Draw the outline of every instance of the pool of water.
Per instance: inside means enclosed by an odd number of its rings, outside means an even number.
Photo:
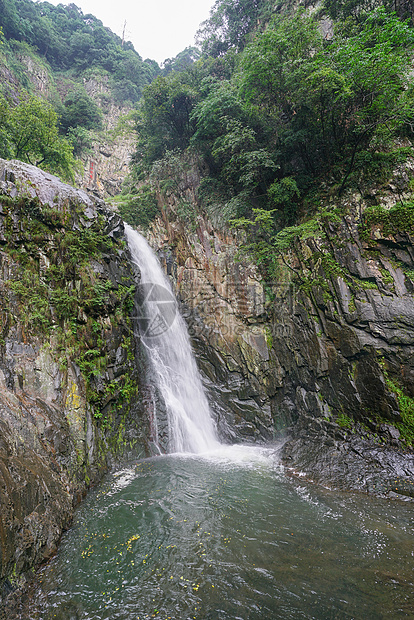
[[[384,501],[359,495],[335,493],[286,476],[279,462],[277,448],[233,447],[205,456],[172,455],[139,461],[107,477],[101,485],[91,492],[78,511],[73,528],[64,536],[58,554],[39,574],[40,584],[26,613],[30,620],[142,620],[152,618],[179,620],[193,619],[200,620],[349,619],[414,618],[414,512],[412,503]]]

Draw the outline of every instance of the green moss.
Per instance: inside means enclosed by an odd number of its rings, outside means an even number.
[[[384,283],[384,284],[393,285],[394,285],[394,280],[392,276],[389,271],[384,268],[380,266],[378,266],[379,269],[381,273],[382,279]]]
[[[270,326],[266,325],[265,328],[265,333],[266,343],[269,351],[271,351],[271,350],[273,346],[273,335],[272,330]]]
[[[414,283],[414,270],[406,269],[404,269],[404,273],[405,277],[409,278],[411,281],[412,282]]]
[[[322,230],[320,219],[315,217],[299,225],[285,228],[276,235],[274,239],[274,249],[284,252],[291,249],[292,245],[296,239],[304,241],[309,238],[313,237],[324,238],[325,236]]]
[[[349,274],[342,268],[332,254],[328,253],[320,254],[321,264],[323,269],[327,276],[342,277],[346,279]]]
[[[348,182],[351,187],[353,186],[359,190],[361,185],[370,187],[374,184],[376,185],[389,182],[397,165],[400,165],[406,162],[408,158],[412,157],[412,147],[400,147],[387,151],[378,151],[374,152],[366,150],[360,152],[355,156],[354,171],[350,176]]]
[[[336,422],[341,428],[348,429],[352,429],[354,425],[353,419],[349,417],[342,413],[340,414],[339,414],[336,420]]]
[[[37,199],[21,198],[15,199],[0,195],[0,202],[5,212],[3,219],[8,234],[6,244],[1,247],[14,261],[14,268],[18,272],[5,284],[14,296],[19,308],[19,321],[27,334],[46,336],[53,334],[54,343],[53,350],[60,368],[67,368],[69,360],[75,360],[81,371],[85,381],[87,399],[94,408],[95,418],[102,419],[102,409],[109,390],[114,389],[117,405],[121,407],[136,395],[138,387],[126,374],[117,380],[115,385],[109,384],[102,395],[93,389],[94,377],[105,374],[108,364],[108,356],[106,350],[105,332],[109,318],[112,329],[124,324],[134,305],[135,286],[119,285],[108,280],[102,280],[91,264],[91,258],[100,260],[103,254],[118,249],[105,232],[106,221],[100,215],[87,227],[79,227],[78,222],[83,214],[83,205],[76,203],[68,203],[62,206],[61,210],[42,205]],[[127,351],[128,364],[134,359],[131,336],[124,335],[122,345]],[[10,318],[10,310],[7,306],[1,309]],[[108,425],[109,418],[101,421]],[[2,332],[3,340],[8,335]]]
[[[399,203],[388,210],[381,206],[375,206],[367,208],[363,215],[363,221],[359,226],[359,232],[362,239],[368,241],[371,237],[372,228],[379,226],[385,236],[393,235],[399,232],[405,232],[414,233],[414,201],[409,201],[405,203]]]
[[[132,284],[130,287],[126,287],[118,283],[117,298],[121,302],[123,311],[124,311],[125,315],[129,315],[132,311],[134,307],[135,300],[136,286]]]
[[[361,288],[369,290],[369,289],[373,289],[378,290],[378,286],[376,282],[368,280],[361,280],[357,282],[359,283],[358,284]]]
[[[386,379],[387,386],[396,396],[399,407],[402,420],[402,423],[396,423],[395,426],[397,427],[406,443],[410,445],[414,445],[414,399],[406,394],[401,386],[399,386],[396,382],[389,379]]]
[[[388,388],[395,396],[398,403],[400,413],[402,421],[393,423],[400,432],[402,437],[409,446],[414,445],[414,399],[406,394],[403,388],[395,378],[391,379],[389,376],[384,360],[381,360],[380,363],[386,384]]]
[[[122,218],[128,223],[133,226],[138,226],[147,229],[158,215],[160,215],[160,211],[154,190],[149,184],[145,184],[133,189],[133,193],[124,193],[116,197],[116,206]]]
[[[114,245],[112,240],[105,234],[104,227],[105,222],[101,216],[96,219],[89,228],[74,229],[78,215],[82,213],[78,204],[67,204],[60,210],[43,205],[36,199],[20,198],[14,199],[0,195],[0,202],[6,212],[4,219],[7,236],[7,244],[3,248],[18,264],[20,271],[18,280],[9,283],[10,289],[20,298],[23,320],[26,328],[38,330],[52,328],[57,322],[75,316],[79,308],[85,309],[107,306],[110,301],[107,294],[112,286],[110,282],[100,283],[90,266],[90,259],[99,257],[105,251],[110,251]],[[81,280],[83,285],[79,290],[73,285],[77,280]],[[19,223],[15,225],[11,216],[12,211]]]

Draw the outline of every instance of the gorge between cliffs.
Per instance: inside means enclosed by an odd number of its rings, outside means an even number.
[[[294,239],[282,260],[279,280],[265,285],[255,264],[240,252],[240,234],[215,226],[201,213],[192,228],[166,215],[167,204],[146,234],[149,245],[100,200],[28,164],[0,160],[0,518],[1,604],[4,617],[43,619],[151,618],[243,619],[317,617],[358,618],[413,617],[412,575],[414,467],[410,421],[414,364],[414,249],[411,235],[397,224],[398,198],[390,191],[384,200],[391,220],[374,218],[359,194],[348,194],[339,215],[319,219],[317,227]]]

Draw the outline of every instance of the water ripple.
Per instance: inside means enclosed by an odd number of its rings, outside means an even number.
[[[140,461],[109,477],[88,498],[78,512],[75,526],[64,536],[58,556],[41,571],[39,587],[23,620],[147,620],[154,618],[177,620],[259,620],[327,618],[377,620],[381,618],[414,617],[412,566],[414,543],[414,517],[410,506],[353,495],[339,495],[284,476],[275,448],[236,447],[194,457],[174,455]]]

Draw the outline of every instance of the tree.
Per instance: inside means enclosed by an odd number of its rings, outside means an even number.
[[[134,92],[135,100],[139,98],[143,87],[150,82],[160,70],[155,60],[145,63],[129,42],[123,48],[121,38],[103,26],[102,22],[92,15],[83,15],[82,11],[75,4],[54,6],[46,2],[34,2],[30,0],[0,0],[0,20],[7,40],[13,39],[23,41],[39,50],[40,54],[46,57],[53,69],[73,69],[84,70],[91,67],[99,67],[113,74],[115,83],[128,80],[136,87],[129,90]]]
[[[12,38],[19,39],[22,34],[22,25],[21,20],[17,12],[15,4],[12,0],[0,0],[0,18],[4,35],[7,39]]]
[[[204,54],[216,57],[224,55],[227,51],[233,48],[238,51],[242,51],[248,41],[250,34],[256,29],[263,10],[267,7],[268,3],[264,0],[216,0],[210,14],[210,18],[203,23],[201,28],[197,33],[198,41],[202,46]]]
[[[283,124],[296,113],[297,103],[297,87],[301,87],[301,95],[306,84],[307,75],[313,71],[315,52],[319,53],[322,46],[322,38],[314,18],[302,12],[298,12],[294,21],[288,16],[274,19],[264,33],[259,34],[246,50],[241,62],[241,93],[249,104],[258,106],[271,116],[277,124],[280,120]]]
[[[135,161],[140,161],[146,166],[150,165],[155,161],[162,158],[166,151],[172,151],[176,149],[182,150],[188,147],[193,131],[191,113],[198,97],[196,89],[186,81],[186,74],[172,73],[166,77],[159,77],[144,89],[137,116],[137,130],[139,138]]]
[[[194,47],[187,47],[175,57],[171,59],[169,58],[162,63],[163,67],[162,71],[163,75],[167,75],[173,71],[184,71],[195,62],[199,60],[201,55],[200,50]]]
[[[69,92],[65,100],[60,123],[65,132],[71,127],[75,127],[80,126],[86,129],[97,129],[101,128],[102,120],[102,114],[98,106],[82,87]]]
[[[323,41],[316,24],[310,15],[299,14],[294,21],[289,18],[279,18],[248,47],[242,62],[241,90],[248,103],[269,117],[277,133],[282,167],[287,174],[304,170],[314,175],[339,161],[348,160],[348,166],[342,181],[341,191],[351,171],[358,151],[368,148],[374,139],[379,142],[396,134],[403,125],[409,123],[414,116],[412,90],[410,82],[410,54],[413,47],[413,30],[383,9],[377,9],[367,15],[363,23],[356,25],[351,32],[337,34],[331,42]]]
[[[357,27],[352,35],[344,40],[338,39],[332,48],[330,56],[333,69],[340,73],[346,80],[337,97],[339,111],[343,114],[341,121],[349,153],[349,166],[341,186],[342,190],[348,177],[352,170],[357,152],[369,146],[374,138],[379,145],[384,137],[396,135],[403,126],[411,123],[414,116],[414,108],[413,89],[411,81],[411,58],[414,45],[414,32],[408,25],[387,14],[384,8],[380,8],[368,14],[367,19],[361,27]]]
[[[13,155],[13,146],[11,140],[10,129],[10,107],[4,97],[0,96],[0,157],[4,159],[10,159]]]
[[[206,146],[210,150],[215,140],[220,136],[225,134],[227,129],[227,123],[229,118],[236,120],[243,121],[247,121],[247,116],[246,112],[243,108],[243,102],[239,95],[235,86],[229,81],[220,81],[212,80],[208,82],[208,89],[206,94],[198,104],[194,108],[191,115],[192,120],[195,126],[195,132],[192,139],[193,143],[200,147]]]
[[[375,10],[379,5],[378,0],[324,0],[324,8],[330,17],[336,20],[342,20],[345,22],[350,19],[354,22],[363,22],[369,12]],[[391,13],[395,11],[396,15],[401,19],[408,19],[413,20],[413,14],[414,4],[413,0],[382,0],[381,4],[387,11]]]
[[[67,133],[67,138],[69,142],[73,146],[74,156],[79,157],[84,153],[92,153],[92,140],[90,132],[82,126],[75,127],[70,127]]]
[[[13,157],[62,175],[67,180],[73,180],[76,163],[73,156],[73,149],[67,140],[59,136],[57,114],[48,103],[35,97],[29,97],[17,106],[8,110],[8,125],[10,129],[10,142],[12,146],[12,153]]]
[[[210,179],[204,179],[202,190],[203,202],[206,206],[211,202],[206,190],[214,194],[214,217],[223,219],[218,212],[218,206],[221,201],[223,214],[234,216],[248,213],[255,204],[261,203],[266,194],[269,185],[273,180],[278,167],[261,134],[260,127],[255,127],[255,118],[250,114],[239,94],[236,86],[230,81],[209,80],[203,82],[205,97],[195,106],[191,117],[194,124],[194,134],[190,142],[203,156],[208,165]]]

